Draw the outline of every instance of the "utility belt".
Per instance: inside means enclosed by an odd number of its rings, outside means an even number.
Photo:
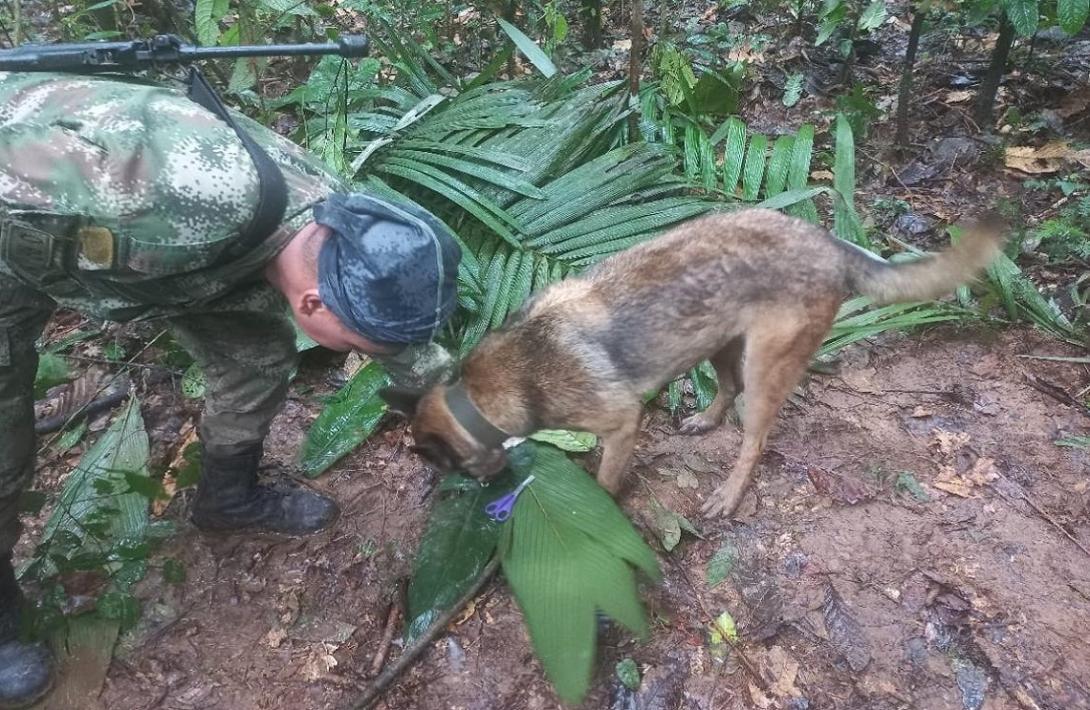
[[[124,282],[127,276],[137,280],[179,274],[178,264],[184,264],[184,271],[192,272],[227,261],[227,252],[237,245],[238,237],[226,237],[224,249],[208,248],[209,244],[191,245],[174,245],[140,241],[125,237],[123,225],[84,216],[58,214],[41,211],[5,210],[0,207],[0,268],[32,285],[46,286],[67,278],[79,278],[80,274],[116,277]]]
[[[69,275],[76,262],[77,234],[82,233],[89,246],[93,249],[95,240],[89,237],[100,229],[88,225],[86,219],[68,216],[5,210],[0,217],[0,269],[33,286],[47,286],[63,279]],[[113,235],[109,234],[112,249]]]

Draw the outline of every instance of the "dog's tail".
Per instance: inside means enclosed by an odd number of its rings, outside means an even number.
[[[980,224],[968,229],[957,243],[943,251],[910,261],[895,264],[886,262],[854,245],[838,240],[848,254],[848,285],[853,291],[869,298],[877,305],[905,302],[933,300],[949,293],[972,280],[991,263],[999,253],[1004,242],[1003,231],[994,224]]]

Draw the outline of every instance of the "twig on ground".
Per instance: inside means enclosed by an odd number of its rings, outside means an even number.
[[[485,567],[471,588],[449,609],[436,619],[416,641],[406,649],[399,658],[388,666],[359,699],[348,706],[351,710],[364,710],[377,701],[386,690],[431,644],[444,630],[453,618],[474,598],[498,569],[500,561],[498,554]]]
[[[1090,558],[1090,550],[1085,546],[1070,532],[1065,528],[1050,514],[1039,506],[1022,487],[1001,474],[999,475],[1014,488],[1018,490],[1021,497],[1033,511],[1037,513],[1041,518],[1050,524],[1071,541],[1083,552]],[[1006,501],[1013,503],[1010,497],[998,488],[993,485],[992,488]]]
[[[119,390],[102,397],[97,396],[77,409],[79,418],[85,416],[89,419],[104,411],[111,409],[125,399],[129,394],[127,390]],[[35,434],[40,435],[54,432],[68,426],[74,419],[68,418],[64,413],[50,417],[44,418],[35,422]]]
[[[1084,415],[1090,417],[1090,407],[1076,399],[1062,388],[1050,382],[1044,380],[1034,375],[1027,373],[1025,376],[1030,385],[1034,388],[1060,402],[1071,406]]]
[[[769,688],[767,683],[754,664],[747,656],[740,643],[724,635],[724,639],[736,653],[741,665],[753,679],[757,686],[763,691],[767,692]],[[716,623],[716,619],[706,607],[702,598],[684,567],[669,560],[671,565],[688,584],[702,611],[707,625],[711,626]]]
[[[377,676],[384,664],[396,630],[398,618],[402,615],[403,603],[403,597],[405,585],[403,580],[399,580],[396,584],[391,600],[382,638],[373,659],[370,675]]]
[[[118,372],[107,378],[97,390],[89,401],[71,413],[60,428],[46,441],[42,444],[41,448],[46,449],[52,446],[59,438],[68,425],[84,414],[97,397],[105,391],[126,371],[123,366]],[[124,364],[130,365],[169,331],[164,329],[157,334]]]

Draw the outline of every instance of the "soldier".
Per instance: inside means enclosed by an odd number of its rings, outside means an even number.
[[[35,342],[57,305],[111,321],[162,318],[203,369],[208,387],[201,424],[202,472],[190,518],[200,530],[308,534],[330,526],[339,512],[335,502],[304,487],[258,484],[257,472],[270,422],[282,404],[297,357],[289,311],[303,332],[328,349],[368,353],[386,364],[396,382],[420,386],[448,374],[451,359],[431,340],[455,309],[459,247],[444,225],[417,206],[367,194],[349,194],[345,184],[293,143],[233,112],[241,131],[176,90],[133,80],[65,75],[0,73],[0,708],[27,707],[47,692],[54,667],[47,649],[18,640],[20,596],[10,558],[19,533],[17,501],[32,479],[34,455],[33,386],[37,365]],[[248,134],[282,173],[288,202],[278,225],[252,244],[240,238],[262,209],[261,164],[244,143]]]

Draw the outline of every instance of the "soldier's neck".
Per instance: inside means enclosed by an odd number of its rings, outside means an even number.
[[[329,234],[329,228],[310,222],[298,231],[266,266],[264,273],[266,280],[290,300],[296,291],[317,288],[317,260],[321,244]]]

